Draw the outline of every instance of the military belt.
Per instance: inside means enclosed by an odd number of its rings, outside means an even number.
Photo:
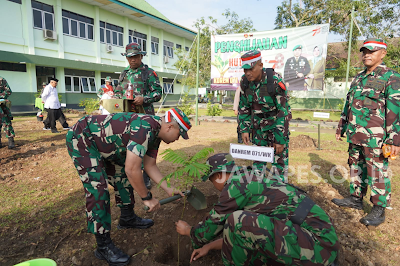
[[[257,114],[253,114],[256,116],[260,118],[268,118],[274,116],[276,116],[278,112],[276,111],[278,110],[275,110],[267,112]]]

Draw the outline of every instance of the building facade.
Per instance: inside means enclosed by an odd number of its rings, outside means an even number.
[[[111,76],[114,80],[118,79],[120,73],[128,64],[125,58],[121,55],[125,50],[125,45],[134,41],[140,43],[147,53],[142,61],[157,72],[165,94],[172,95],[180,95],[184,88],[173,80],[182,77],[173,65],[177,59],[174,53],[178,49],[189,50],[196,35],[193,31],[176,24],[169,20],[144,0],[0,0],[0,4],[2,11],[0,18],[0,75],[7,80],[13,92],[10,98],[13,112],[27,112],[34,111],[35,94],[42,89],[42,82],[48,82],[51,77],[55,77],[59,80],[58,87],[58,93],[62,95],[62,102],[67,104],[67,108],[77,108],[80,101],[84,98],[95,98],[97,91],[104,82],[105,76]]]

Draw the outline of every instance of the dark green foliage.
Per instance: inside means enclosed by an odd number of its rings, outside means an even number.
[[[94,98],[85,98],[81,100],[79,104],[80,107],[84,107],[85,110],[87,114],[90,114],[99,109],[99,103],[98,99]]]
[[[207,115],[210,116],[219,116],[222,112],[223,111],[219,106],[219,104],[211,104],[210,100],[207,104]]]
[[[210,166],[199,161],[204,161],[209,155],[215,151],[211,148],[206,147],[208,148],[204,148],[191,157],[182,151],[175,151],[171,149],[166,150],[160,155],[164,155],[163,158],[165,160],[179,165],[177,169],[173,172],[164,177],[160,183],[165,180],[169,187],[171,180],[174,180],[176,183],[175,187],[180,190],[186,189],[192,186],[194,182],[201,181],[201,177],[208,171]]]
[[[195,101],[190,99],[188,91],[186,91],[182,98],[182,102],[178,105],[179,109],[180,109],[188,116],[195,113],[195,111],[193,107],[193,103],[194,105]]]

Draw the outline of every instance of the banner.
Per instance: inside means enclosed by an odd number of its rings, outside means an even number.
[[[235,90],[239,85],[241,77],[244,73],[241,67],[241,56],[245,53],[252,50],[259,50],[262,55],[262,63],[265,68],[274,68],[276,72],[282,75],[289,91],[294,91],[293,96],[303,98],[320,98],[324,97],[324,78],[327,50],[327,39],[329,31],[329,24],[322,24],[317,25],[269,31],[240,34],[220,35],[213,35],[211,39],[211,90]]]

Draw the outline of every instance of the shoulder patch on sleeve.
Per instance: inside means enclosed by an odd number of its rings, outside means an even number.
[[[282,81],[281,80],[278,84],[282,90],[286,90],[286,86],[284,85]]]
[[[158,77],[156,72],[153,70],[153,73],[155,77]]]

